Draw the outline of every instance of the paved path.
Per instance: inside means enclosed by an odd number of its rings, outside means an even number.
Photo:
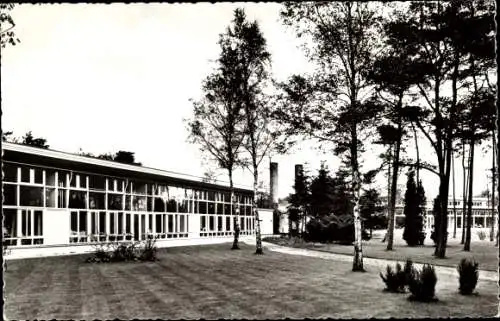
[[[268,250],[293,255],[298,255],[321,258],[324,259],[348,262],[352,262],[352,256],[350,255],[332,253],[319,251],[308,249],[286,247],[267,242],[262,242],[262,245],[266,247]],[[369,258],[364,257],[363,262],[365,266],[376,266],[381,272],[386,270],[386,264],[395,264],[396,261],[392,260]],[[499,281],[499,276],[498,272],[492,271],[480,270],[479,275],[479,280],[492,281]],[[438,266],[434,265],[436,272],[437,272],[458,277],[457,269],[452,267]],[[244,242],[248,244],[255,244],[255,240],[245,239]],[[418,263],[414,263],[414,266],[421,268],[423,264]],[[400,263],[405,264],[401,260]]]

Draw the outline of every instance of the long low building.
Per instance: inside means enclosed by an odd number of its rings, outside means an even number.
[[[234,225],[229,186],[203,182],[201,178],[155,169],[17,144],[3,142],[2,147],[3,226],[4,242],[14,257],[86,252],[92,249],[92,243],[143,240],[152,234],[157,240],[158,247],[226,241],[233,237]],[[255,234],[255,220],[252,210],[252,190],[237,185],[235,192],[242,237],[251,236]],[[262,212],[263,234],[272,233],[272,211],[258,210]]]

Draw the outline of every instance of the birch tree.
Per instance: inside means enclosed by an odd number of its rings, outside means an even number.
[[[227,170],[230,185],[231,201],[231,208],[234,224],[234,238],[232,249],[239,249],[238,245],[240,232],[239,219],[239,208],[236,204],[236,197],[234,192],[233,175],[234,169],[241,164],[241,150],[244,138],[244,113],[243,108],[244,104],[242,92],[242,77],[238,68],[238,50],[233,41],[233,35],[238,25],[239,18],[235,11],[235,17],[233,21],[233,27],[229,26],[224,34],[220,35],[218,43],[222,49],[217,62],[217,69],[204,80],[202,87],[204,94],[200,100],[193,102],[193,118],[186,121],[189,132],[189,142],[199,144],[202,152],[212,156],[220,168]]]
[[[359,203],[361,185],[360,164],[360,154],[363,149],[362,141],[368,138],[361,134],[368,134],[367,130],[373,128],[369,125],[378,111],[365,101],[369,94],[370,86],[365,77],[366,70],[371,63],[379,36],[379,19],[376,8],[371,8],[372,4],[357,2],[287,2],[281,11],[281,17],[284,24],[294,29],[297,36],[303,40],[306,53],[309,59],[316,64],[317,70],[311,77],[293,78],[291,86],[301,90],[301,86],[296,82],[304,79],[311,84],[304,87],[315,90],[314,101],[306,101],[306,104],[297,104],[295,109],[282,110],[281,119],[286,119],[306,134],[324,143],[333,144],[335,155],[346,155],[349,160],[352,179],[355,233],[353,271],[363,271],[363,264],[361,230],[361,221]]]

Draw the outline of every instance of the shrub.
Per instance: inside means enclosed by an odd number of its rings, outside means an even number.
[[[385,291],[397,293],[401,293],[405,292],[406,280],[406,276],[405,272],[402,268],[400,263],[397,262],[395,272],[389,264],[386,268],[386,273],[385,277],[381,272],[380,275],[386,286]]]
[[[408,284],[411,294],[409,298],[411,300],[425,302],[437,301],[437,298],[435,298],[435,286],[437,282],[437,277],[433,266],[428,264],[424,264],[422,270],[413,269],[409,276]]]
[[[148,237],[144,243],[140,256],[140,259],[144,261],[158,261],[157,257],[156,252],[157,254],[156,238],[152,237]]]
[[[459,290],[460,294],[465,295],[470,295],[474,290],[477,284],[479,275],[478,267],[478,263],[474,260],[466,259],[468,258],[463,258],[457,266],[457,270],[459,274]]]
[[[114,245],[114,250],[112,256],[112,261],[118,262],[123,261],[128,261],[137,260],[138,256],[137,243],[131,242],[133,243],[118,243]]]
[[[484,240],[486,239],[486,232],[482,230],[478,230],[480,231],[477,231],[477,233],[479,240],[483,241]]]

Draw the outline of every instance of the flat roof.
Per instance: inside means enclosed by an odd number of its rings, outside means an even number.
[[[217,180],[216,183],[211,183],[203,182],[202,178],[197,176],[158,169],[143,166],[127,164],[114,161],[107,160],[65,152],[42,148],[25,145],[16,143],[2,142],[2,158],[8,161],[10,157],[6,157],[5,152],[19,153],[34,156],[41,159],[55,160],[63,161],[71,163],[111,169],[115,172],[122,171],[124,176],[127,176],[127,173],[143,174],[149,177],[155,177],[159,178],[172,179],[179,183],[183,182],[209,188],[222,189],[226,190],[229,189],[229,183],[224,181]],[[235,191],[240,192],[253,192],[249,186],[238,184],[234,184]]]

